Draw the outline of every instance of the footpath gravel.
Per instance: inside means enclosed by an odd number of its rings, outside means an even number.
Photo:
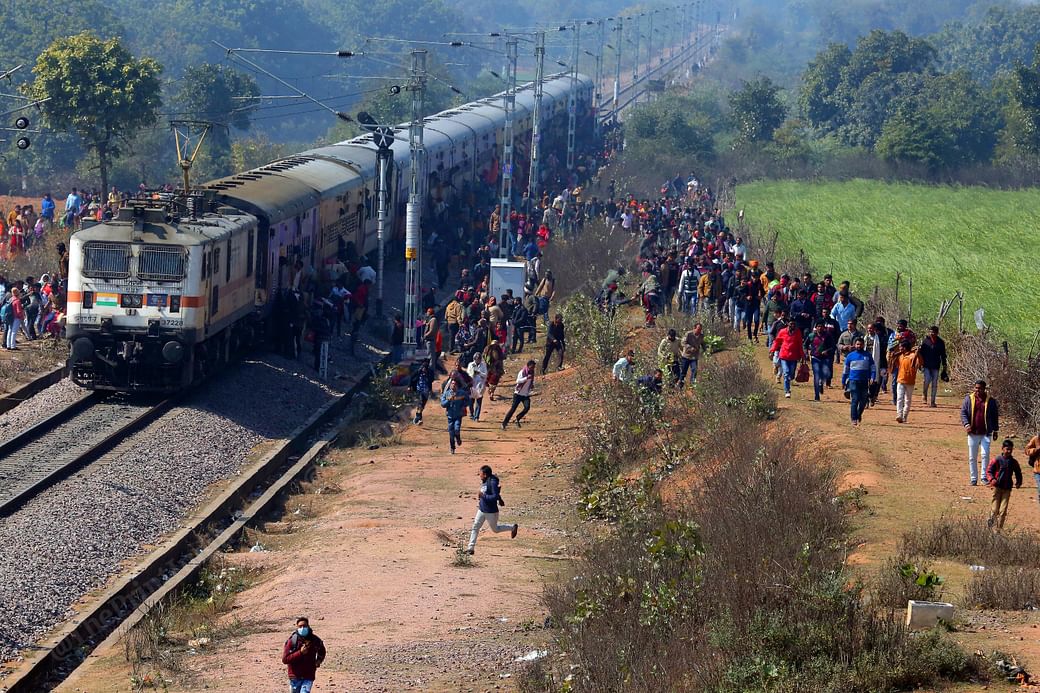
[[[311,379],[300,364],[271,355],[259,360],[246,362],[191,397],[189,404],[173,410],[102,459],[32,501],[8,518],[0,518],[0,662],[11,660],[57,624],[74,614],[76,602],[85,594],[104,585],[126,560],[143,552],[142,545],[152,544],[181,524],[212,483],[233,476],[254,447],[266,440],[283,438],[338,393]],[[0,438],[9,437],[28,425],[37,410],[53,410],[76,393],[65,384],[53,386],[0,419]],[[13,430],[5,436],[5,424]]]

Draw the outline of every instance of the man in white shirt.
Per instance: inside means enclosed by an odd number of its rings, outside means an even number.
[[[630,380],[633,374],[633,364],[635,356],[634,350],[629,350],[626,355],[620,358],[614,365],[612,369],[612,376],[615,381],[626,382]]]
[[[535,376],[535,360],[529,360],[524,368],[518,372],[511,406],[502,423],[502,429],[505,430],[517,408],[522,405],[523,409],[515,419],[516,427],[521,428],[521,421],[530,409],[530,396],[533,388]]]

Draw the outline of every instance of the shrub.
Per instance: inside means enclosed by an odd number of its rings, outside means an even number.
[[[905,608],[909,600],[935,601],[942,598],[942,579],[928,567],[919,567],[918,563],[904,554],[885,561],[874,582],[872,594],[872,599],[875,603],[897,609]]]
[[[911,555],[955,558],[970,563],[992,566],[997,564],[1032,566],[1040,564],[1040,538],[1033,532],[1011,530],[996,534],[988,527],[985,519],[980,517],[955,518],[941,517],[928,526],[915,528],[905,534],[903,540],[906,551]]]
[[[599,310],[595,302],[586,295],[580,293],[571,297],[564,306],[562,312],[570,338],[570,342],[580,349],[587,350],[604,366],[612,365],[619,357],[624,345],[624,339],[620,327],[620,316],[611,316]]]
[[[1012,610],[1035,609],[1039,606],[1036,596],[1040,590],[1040,571],[1033,567],[1013,566],[998,566],[975,573],[967,588],[965,598],[966,604],[974,608]]]

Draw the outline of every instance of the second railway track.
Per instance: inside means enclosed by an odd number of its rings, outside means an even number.
[[[100,458],[132,434],[140,430],[170,409],[174,398],[143,400],[95,393],[88,395],[0,444],[0,517],[9,515],[41,491]]]

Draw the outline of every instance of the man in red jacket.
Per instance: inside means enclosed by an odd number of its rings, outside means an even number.
[[[775,337],[769,352],[778,354],[783,374],[783,379],[785,398],[791,398],[791,382],[796,376],[796,370],[800,361],[804,358],[803,335],[794,321],[787,324],[786,329],[780,330]]]
[[[287,665],[290,688],[290,693],[310,693],[315,679],[317,668],[324,662],[326,655],[326,649],[321,639],[312,632],[307,617],[299,617],[296,621],[296,630],[286,642],[283,648],[282,662]]]

